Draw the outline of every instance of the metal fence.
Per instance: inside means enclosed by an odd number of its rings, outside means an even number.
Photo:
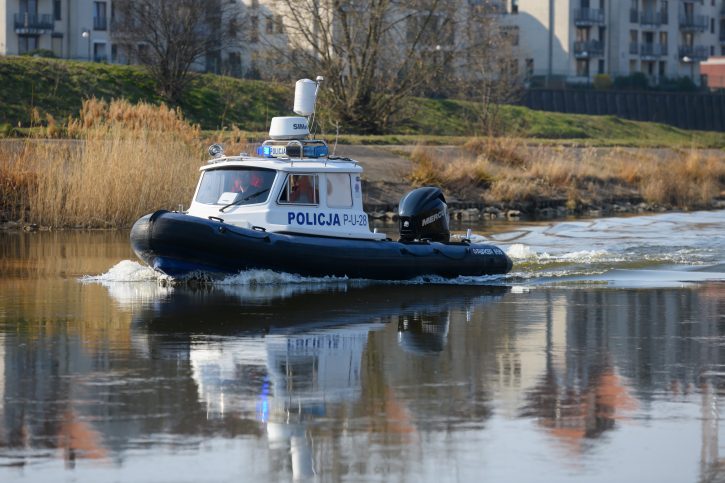
[[[524,95],[523,104],[532,109],[557,112],[597,115],[614,115],[630,120],[658,122],[686,129],[725,131],[725,94],[711,93],[680,93],[582,90],[570,89],[531,89]]]

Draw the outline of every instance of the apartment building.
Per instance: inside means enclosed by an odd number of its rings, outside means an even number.
[[[570,83],[590,82],[596,74],[608,74],[613,77],[643,72],[654,84],[665,78],[689,77],[699,82],[699,63],[708,58],[725,52],[725,2],[721,0],[509,0],[507,22],[520,27],[520,54],[531,74]]]
[[[526,75],[567,83],[590,83],[596,74],[623,76],[643,72],[654,84],[665,78],[689,77],[696,81],[700,78],[700,62],[713,55],[725,55],[725,0],[459,0],[459,16],[470,20],[475,9],[484,7],[510,32],[515,48],[511,50],[512,62]],[[40,49],[52,51],[57,57],[64,58],[125,63],[133,61],[116,44],[112,35],[113,11],[112,0],[0,0],[0,55],[18,55]],[[258,76],[259,67],[288,47],[285,10],[278,0],[233,0],[244,10],[245,23],[239,26],[240,41],[238,46],[226,48],[196,65],[197,69],[236,75]],[[453,33],[456,43],[471,29],[459,28]]]
[[[111,53],[110,26],[111,1],[75,0],[0,0],[0,55],[18,55],[42,49],[53,52],[56,57],[98,61],[109,61]]]

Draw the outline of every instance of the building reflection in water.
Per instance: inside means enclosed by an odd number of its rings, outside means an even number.
[[[702,480],[722,475],[723,460],[719,455],[719,402],[723,392],[724,288],[644,290],[572,289],[539,289],[516,295],[501,287],[380,286],[354,287],[345,284],[282,290],[259,287],[166,290],[144,295],[137,305],[133,293],[116,287],[109,292],[119,294],[118,310],[131,311],[125,333],[77,328],[88,320],[1,320],[0,346],[0,455],[22,465],[36,458],[64,458],[70,467],[80,459],[105,459],[122,466],[133,458],[131,450],[175,446],[197,450],[206,437],[250,440],[269,457],[267,475],[306,477],[323,474],[331,480],[373,474],[375,464],[381,464],[389,477],[416,477],[417,467],[430,460],[462,465],[456,459],[476,449],[467,439],[500,430],[490,420],[531,421],[531,427],[518,426],[522,438],[531,437],[529,430],[545,435],[561,462],[584,461],[590,448],[617,444],[615,435],[631,418],[657,416],[661,401],[679,401],[697,408]],[[87,334],[101,334],[91,345]]]

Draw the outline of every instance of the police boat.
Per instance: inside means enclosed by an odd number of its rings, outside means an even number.
[[[327,276],[380,280],[405,280],[423,276],[453,277],[504,274],[512,269],[512,261],[500,248],[487,244],[473,243],[467,238],[451,242],[447,204],[440,188],[424,187],[410,191],[399,202],[399,237],[397,241],[368,228],[368,217],[364,211],[361,181],[362,167],[352,159],[331,155],[325,141],[310,138],[309,126],[321,77],[316,80],[302,79],[296,83],[294,111],[299,116],[275,117],[271,122],[268,140],[261,144],[255,155],[226,155],[219,144],[209,147],[211,159],[204,165],[190,207],[184,212],[160,210],[142,217],[132,227],[130,238],[136,255],[155,270],[175,278],[195,276],[218,277],[253,269],[262,269],[314,277]]]

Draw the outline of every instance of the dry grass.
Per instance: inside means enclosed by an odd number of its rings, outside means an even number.
[[[725,157],[718,152],[697,150],[675,151],[587,148],[576,149],[546,146],[522,146],[516,139],[494,138],[490,139],[473,139],[466,143],[459,159],[448,164],[437,161],[430,148],[420,146],[412,153],[413,167],[409,181],[416,186],[437,185],[455,193],[468,186],[487,187],[484,197],[487,202],[513,202],[537,199],[551,199],[564,200],[567,207],[573,210],[580,206],[592,205],[617,199],[639,197],[648,202],[683,209],[707,208],[725,187]]]
[[[430,149],[419,145],[410,153],[413,161],[413,169],[409,178],[412,186],[427,186],[434,185],[443,186],[456,191],[468,188],[484,188],[489,186],[492,180],[490,163],[484,156],[472,160],[468,159],[460,159],[453,162],[444,162],[437,158]]]
[[[9,218],[50,226],[115,227],[128,226],[142,214],[160,208],[174,209],[189,202],[204,154],[199,147],[199,129],[185,122],[180,113],[164,106],[155,106],[143,103],[132,105],[125,101],[104,102],[92,99],[85,101],[79,118],[69,120],[67,131],[75,140],[53,140],[52,123],[48,123],[44,139],[24,140],[19,145],[3,144],[0,148],[0,187],[4,208]],[[14,197],[11,203],[6,202],[9,192]]]

